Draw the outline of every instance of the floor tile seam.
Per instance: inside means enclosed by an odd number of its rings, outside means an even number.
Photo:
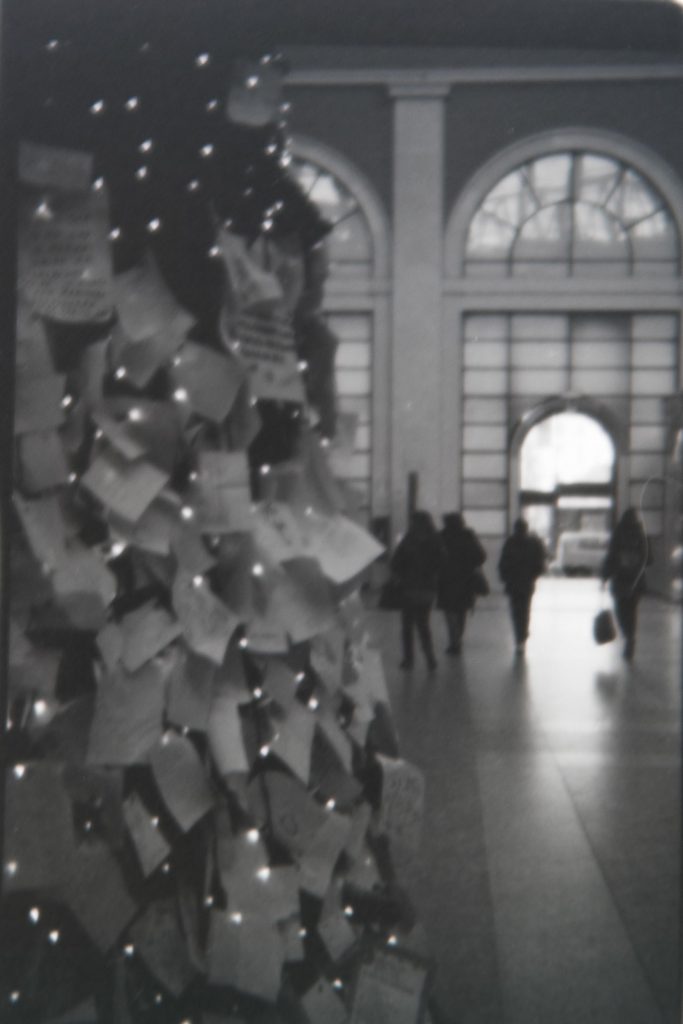
[[[614,911],[619,921],[634,958],[640,969],[643,978],[652,996],[653,1001],[659,1012],[662,1024],[666,1024],[666,1011],[660,1000],[660,995],[632,937],[609,879],[604,869],[602,861],[588,831],[576,800],[560,763],[551,748],[549,752],[554,763],[563,787],[571,804],[579,828],[589,849],[596,867],[601,877]]]

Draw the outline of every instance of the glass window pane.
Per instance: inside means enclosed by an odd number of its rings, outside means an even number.
[[[336,371],[336,377],[337,387],[340,393],[347,395],[369,395],[371,386],[370,378],[370,374],[368,370],[346,370],[342,369]]]
[[[584,259],[629,260],[629,248],[627,235],[619,221],[597,206],[577,202],[574,206],[574,259]]]
[[[369,344],[362,342],[351,342],[341,341],[337,348],[336,359],[336,365],[338,369],[359,368],[366,368],[370,366],[371,358],[371,354]]]
[[[569,350],[569,343],[542,341],[523,342],[517,341],[511,347],[511,362],[513,367],[520,368],[558,368],[566,366],[568,362]]]
[[[507,432],[504,426],[466,426],[463,435],[463,448],[467,451],[504,451],[507,446]]]
[[[541,259],[559,262],[567,261],[569,257],[571,237],[571,208],[566,202],[543,208],[528,219],[521,228],[513,253],[513,260],[524,260]]]
[[[467,242],[467,252],[469,257],[484,256],[491,258],[498,256],[505,257],[515,236],[515,228],[495,215],[481,209],[475,215],[470,224]]]
[[[593,154],[584,154],[576,157],[576,183],[575,187],[577,199],[602,205],[614,190],[621,172],[619,164],[609,158]]]
[[[492,510],[470,509],[465,506],[464,513],[468,525],[473,529],[482,537],[490,536],[495,537],[502,537],[507,532],[506,523],[506,514],[504,511]]]
[[[660,398],[634,398],[631,403],[631,422],[635,424],[663,424],[666,420],[666,409],[664,400]]]
[[[464,454],[463,459],[463,478],[471,480],[500,480],[505,478],[507,455],[477,454]]]
[[[508,339],[507,319],[506,315],[486,315],[474,314],[466,317],[465,322],[465,337],[472,340],[495,339]]]
[[[535,339],[546,341],[551,340],[565,340],[568,333],[567,317],[563,315],[535,314],[516,314],[511,317],[511,336],[514,341],[519,340],[525,341]]]
[[[497,368],[506,366],[508,346],[505,341],[466,341],[464,349],[464,366],[469,367],[488,367]]]
[[[576,340],[572,348],[572,358],[573,366],[577,368],[608,368],[612,367],[619,368],[624,367],[628,361],[628,343],[624,341],[603,341]]]
[[[644,480],[652,476],[662,476],[664,472],[664,457],[660,455],[648,454],[633,454],[629,461],[631,478]]]
[[[676,261],[678,256],[677,234],[672,220],[668,214],[663,211],[659,211],[631,228],[630,234],[635,258],[642,260],[650,259]]]
[[[666,444],[666,431],[664,427],[652,426],[632,426],[630,432],[630,447],[633,452],[662,452]]]
[[[464,394],[480,394],[484,395],[497,394],[505,394],[507,387],[507,373],[503,370],[466,370],[464,376]]]
[[[604,315],[578,315],[572,318],[572,335],[575,340],[583,339],[592,341],[609,340],[630,341],[630,321],[628,316],[617,314],[606,314]]]
[[[358,417],[358,426],[369,423],[369,400],[368,396],[362,397],[357,397],[346,395],[340,393],[338,403],[340,411],[350,413],[355,413]]]
[[[484,481],[470,481],[465,483],[463,493],[463,504],[470,508],[507,508],[507,489],[504,482]]]
[[[634,316],[632,320],[632,329],[633,337],[639,339],[656,339],[660,338],[678,340],[678,317],[674,314],[643,314]]]
[[[619,186],[605,204],[607,208],[623,221],[626,225],[650,215],[658,209],[661,203],[652,190],[639,175],[629,169],[624,173]]]
[[[559,154],[537,159],[529,168],[529,175],[534,191],[539,201],[539,205],[545,206],[565,200],[569,198],[571,171],[571,157],[567,154]]]
[[[534,370],[527,369],[513,370],[512,375],[512,390],[519,395],[550,395],[564,392],[566,385],[566,371],[562,369]]]
[[[362,341],[371,342],[372,324],[371,317],[366,314],[345,314],[333,313],[327,315],[328,322],[339,338],[345,341]]]
[[[329,237],[329,255],[331,263],[338,262],[350,262],[368,260],[372,250],[370,231],[363,215],[360,211],[357,211],[336,226]]]
[[[464,423],[479,423],[502,424],[507,423],[507,407],[505,399],[476,397],[478,398],[465,398],[464,405]]]
[[[530,193],[525,175],[522,170],[518,169],[504,177],[488,194],[482,205],[484,211],[515,227],[530,215],[537,207]]]
[[[472,277],[504,278],[509,274],[509,266],[507,261],[491,260],[477,260],[473,259],[466,262],[465,269],[465,275]]]
[[[676,374],[673,370],[640,370],[632,375],[631,388],[633,394],[640,395],[666,395],[674,392],[676,388]]]
[[[627,368],[623,367],[608,370],[575,368],[571,375],[570,390],[580,393],[603,396],[610,395],[629,394],[629,372]]]
[[[676,363],[676,348],[674,342],[664,341],[636,341],[633,345],[633,364],[634,368],[648,367],[653,368],[674,367]]]

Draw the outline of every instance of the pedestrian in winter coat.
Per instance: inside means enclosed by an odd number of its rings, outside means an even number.
[[[486,553],[474,531],[466,526],[463,516],[459,513],[450,513],[443,516],[444,526],[440,535],[444,554],[444,558],[439,576],[437,604],[444,614],[449,638],[447,653],[455,654],[460,652],[468,613],[474,606],[477,595],[481,592],[481,585],[478,581],[482,575],[476,571],[486,562]]]
[[[423,511],[415,511],[412,516],[409,528],[395,550],[390,563],[391,572],[400,585],[401,595],[402,640],[403,656],[401,667],[410,669],[413,664],[413,634],[416,629],[429,669],[433,670],[436,666],[429,620],[431,608],[436,597],[438,575],[443,556],[440,540],[430,515]]]
[[[520,518],[515,521],[512,534],[505,540],[498,565],[499,576],[504,585],[508,598],[517,652],[522,653],[529,634],[529,624],[531,603],[537,578],[544,572],[546,555],[544,546],[539,537],[529,531],[526,521]]]
[[[628,508],[622,515],[611,536],[601,573],[603,583],[609,582],[614,601],[616,618],[625,641],[623,657],[630,661],[634,654],[638,603],[646,589],[645,570],[652,561],[648,540],[636,508]]]

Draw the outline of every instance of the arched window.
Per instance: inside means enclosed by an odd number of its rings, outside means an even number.
[[[618,277],[645,275],[674,277],[681,269],[677,232],[671,213],[663,198],[644,177],[619,159],[596,152],[565,151],[541,156],[519,165],[489,190],[470,222],[466,243],[465,274],[481,276],[518,276],[589,277],[596,274]]]

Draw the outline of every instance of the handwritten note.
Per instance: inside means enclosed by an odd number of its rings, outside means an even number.
[[[218,910],[211,912],[208,943],[208,969],[209,981],[213,984],[233,986],[239,990],[274,1004],[279,993],[284,955],[282,939],[276,925],[272,922],[256,917],[245,917],[239,923],[231,919],[225,911]]]
[[[254,254],[250,253],[244,238],[225,228],[219,230],[219,246],[226,269],[233,306],[236,312],[246,312],[272,309],[280,304],[284,298],[282,288],[275,274],[259,266]]]
[[[324,1021],[328,1024],[346,1024],[348,1019],[347,1008],[327,979],[321,977],[300,999],[309,1024],[317,1024],[317,1022]],[[377,1018],[375,1024],[381,1024],[381,1019]]]
[[[177,908],[174,898],[156,900],[148,903],[143,913],[131,926],[129,934],[136,951],[152,974],[172,995],[179,997],[187,988],[196,974],[189,957],[187,946],[181,927]]]
[[[213,808],[213,795],[203,766],[196,749],[190,739],[169,731],[162,736],[161,741],[150,751],[150,762],[155,782],[168,809],[182,831],[186,832]]]
[[[258,547],[273,561],[281,563],[307,554],[307,542],[303,528],[290,506],[282,502],[261,503],[256,507],[253,518],[253,532]]]
[[[181,635],[182,630],[180,624],[164,609],[149,602],[122,618],[120,627],[123,637],[122,661],[128,672],[134,672]]]
[[[87,759],[87,764],[122,765],[146,763],[150,750],[161,738],[167,680],[172,668],[172,659],[148,663],[135,673],[129,674],[121,667],[105,677],[98,686],[94,716],[90,732]]]
[[[351,520],[341,515],[327,517],[313,513],[308,518],[307,522],[311,553],[317,558],[324,574],[335,583],[341,584],[351,579],[366,568],[383,553],[384,549],[370,534]]]
[[[4,857],[5,865],[12,865],[12,870],[6,869],[3,885],[8,893],[29,890],[44,890],[53,888],[63,881],[68,864],[75,851],[75,844],[71,806],[64,784],[61,766],[50,762],[28,762],[21,777],[10,769],[7,774],[6,789],[6,824]]]
[[[287,847],[295,857],[301,857],[310,846],[318,832],[327,821],[328,813],[310,795],[301,782],[283,772],[266,772],[263,777],[267,792],[272,815],[271,823],[275,837]]]
[[[69,476],[69,469],[60,435],[53,429],[32,433],[28,433],[18,437],[19,471],[22,489],[29,495],[35,495],[66,484]]]
[[[112,450],[103,450],[90,466],[81,479],[82,485],[105,506],[126,520],[133,523],[139,519],[168,481],[168,475],[150,463],[143,460],[130,462]]]
[[[134,845],[143,876],[147,877],[157,869],[170,853],[170,847],[153,818],[143,801],[137,793],[133,792],[125,799],[123,806],[124,819]]]
[[[300,860],[300,884],[302,889],[319,898],[323,898],[327,892],[336,863],[347,842],[351,826],[350,819],[346,816],[328,811],[326,819],[309,844]]]
[[[207,580],[193,576],[180,570],[175,576],[172,593],[173,607],[180,623],[187,643],[197,654],[219,665],[223,662],[231,636],[239,623],[239,619],[230,610],[212,591]]]
[[[167,706],[167,715],[170,722],[176,725],[203,732],[207,730],[213,695],[215,668],[210,662],[189,652],[183,652],[174,669],[169,682]]]
[[[248,370],[251,389],[256,398],[294,402],[304,402],[304,388],[298,362],[293,331],[288,318],[274,314],[260,315],[243,313],[237,319],[233,332],[240,345],[240,351]]]
[[[174,351],[184,334],[192,324],[192,317],[181,308],[166,285],[153,256],[148,252],[143,263],[115,276],[114,281],[115,303],[123,336],[116,348],[117,359],[124,360],[125,348],[137,342],[154,339],[157,344],[168,346],[165,350],[167,355]]]
[[[326,581],[314,561],[301,559],[288,563],[286,568],[269,574],[272,588],[268,596],[268,610],[280,621],[294,643],[304,641],[324,631],[333,623],[335,610],[330,591]]]
[[[177,395],[184,393],[183,401],[187,401],[193,411],[214,423],[222,423],[230,412],[238,392],[244,381],[244,370],[239,362],[204,345],[187,341],[174,358],[172,373]]]
[[[80,845],[69,861],[69,876],[62,889],[64,900],[94,944],[103,952],[107,952],[115,943],[136,912],[137,906],[126,885],[118,863],[107,844],[97,841]]]
[[[210,751],[218,773],[222,775],[250,770],[245,747],[239,710],[240,698],[238,694],[223,689],[215,695],[209,715],[208,734]]]
[[[377,755],[382,771],[382,789],[380,813],[378,825],[380,829],[385,831],[392,842],[409,852],[416,853],[419,848],[424,801],[424,775],[418,768],[400,759],[393,759]]]
[[[66,191],[85,191],[90,187],[93,171],[93,158],[91,154],[81,151],[42,145],[30,142],[22,141],[19,146],[18,159],[18,175],[20,183],[41,188],[54,188]]]
[[[421,1018],[421,1011],[427,977],[427,971],[425,966],[404,956],[378,950],[371,963],[361,964],[354,992],[350,1024],[375,1024],[379,1021],[390,1021],[394,1024],[418,1024]]]
[[[40,189],[28,190],[21,203],[19,233],[19,288],[34,310],[47,318],[66,323],[105,322],[111,315],[113,304],[111,256],[107,236],[109,228],[108,203],[105,188],[99,191],[50,193],[46,199]]]
[[[78,629],[99,630],[104,623],[106,611],[116,596],[117,585],[116,578],[104,563],[100,554],[92,549],[76,548],[68,551],[66,556],[54,570],[51,580],[55,598],[71,623]]]
[[[204,451],[200,453],[194,503],[196,507],[200,529],[203,533],[220,534],[251,529],[252,521],[248,463],[245,452],[220,452]]]
[[[330,694],[336,693],[342,683],[346,643],[346,635],[343,629],[336,626],[321,635],[313,638],[311,642],[310,657],[312,667],[323,683]]]
[[[13,502],[32,551],[38,562],[50,569],[54,569],[66,560],[70,532],[59,500],[55,495],[32,500],[25,500],[15,491]]]
[[[310,781],[312,744],[316,724],[315,717],[307,707],[294,700],[285,716],[273,719],[275,736],[270,745],[270,749],[305,785]]]

